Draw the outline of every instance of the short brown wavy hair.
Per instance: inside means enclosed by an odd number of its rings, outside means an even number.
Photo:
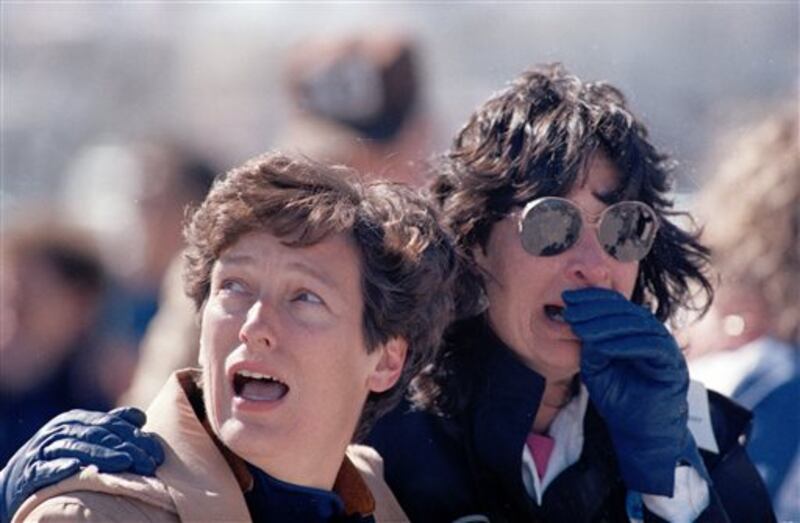
[[[384,182],[361,184],[352,170],[339,166],[329,166],[306,159],[273,152],[255,158],[229,172],[215,183],[204,202],[193,214],[185,229],[186,249],[185,290],[199,310],[209,295],[211,271],[220,254],[245,233],[264,230],[282,238],[286,245],[299,247],[314,244],[333,234],[344,233],[353,237],[361,262],[361,283],[364,302],[363,326],[368,352],[393,338],[402,338],[409,343],[406,362],[399,382],[386,392],[370,394],[355,433],[354,441],[362,440],[375,420],[399,402],[413,376],[433,359],[444,329],[452,320],[454,308],[453,289],[457,259],[453,241],[439,223],[434,209],[427,201],[408,188]]]
[[[585,175],[587,163],[596,152],[602,151],[620,171],[621,178],[618,188],[606,199],[608,204],[622,200],[637,200],[650,204],[659,216],[661,224],[652,249],[642,262],[632,298],[637,303],[648,305],[663,322],[680,307],[700,303],[693,294],[705,295],[705,309],[714,294],[707,278],[708,250],[697,241],[697,231],[684,231],[666,218],[676,214],[667,195],[671,187],[672,162],[649,141],[647,128],[628,109],[624,95],[606,82],[585,83],[558,64],[549,64],[528,70],[512,81],[507,88],[494,95],[477,109],[456,136],[451,147],[437,162],[431,188],[433,197],[440,207],[445,225],[453,231],[459,248],[467,259],[472,259],[473,247],[485,248],[494,224],[530,200],[544,196],[565,196]],[[473,261],[473,268],[468,270],[463,280],[473,282],[458,289],[459,308],[471,308],[482,291],[482,278]],[[438,357],[444,362],[459,347],[448,344]],[[433,381],[447,380],[448,369],[440,368],[434,371]],[[417,383],[421,397],[425,397],[426,379],[425,375]]]

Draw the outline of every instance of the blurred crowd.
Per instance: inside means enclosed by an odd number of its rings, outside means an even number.
[[[173,369],[196,365],[198,331],[192,306],[181,290],[181,230],[187,208],[201,201],[223,166],[180,142],[179,137],[152,136],[143,141],[89,144],[65,171],[63,187],[57,188],[57,205],[30,203],[23,213],[3,217],[0,276],[0,466],[49,418],[71,408],[107,409],[116,404],[146,406]],[[780,519],[800,519],[800,319],[800,153],[796,104],[779,107],[725,141],[724,150],[705,177],[708,181],[691,200],[691,212],[705,229],[703,240],[711,247],[715,265],[716,299],[706,314],[690,323],[682,333],[693,378],[734,399],[756,413],[747,449],[765,480]],[[324,161],[350,165],[363,173],[420,187],[425,183],[425,161],[433,152],[435,123],[426,108],[417,47],[403,35],[384,34],[309,41],[291,51],[286,59],[285,86],[293,103],[291,119],[277,141],[262,145]]]

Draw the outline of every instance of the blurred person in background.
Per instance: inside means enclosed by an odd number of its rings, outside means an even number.
[[[747,443],[747,451],[764,479],[779,520],[800,521],[800,148],[797,107],[793,105],[742,131],[739,139],[725,142],[725,159],[697,198],[696,209],[704,226],[703,239],[712,249],[714,266],[721,275],[715,301],[709,313],[685,332],[690,358],[690,373],[709,387],[731,397],[754,413],[753,428]]]
[[[295,152],[327,163],[347,165],[363,175],[418,186],[424,182],[419,162],[428,155],[431,146],[429,124],[422,106],[422,80],[415,46],[409,37],[390,32],[385,34],[362,33],[309,40],[293,49],[287,57],[286,83],[293,105],[289,121],[277,142],[280,149]],[[190,304],[183,293],[180,267],[177,262],[170,269],[162,284],[159,309],[142,342],[140,359],[130,387],[119,399],[119,404],[146,408],[172,371],[196,364],[198,327]],[[167,231],[160,231],[158,235],[167,236]]]
[[[105,396],[99,385],[99,369],[93,368],[91,362],[102,355],[98,354],[94,332],[106,281],[105,271],[88,235],[77,229],[68,228],[59,220],[31,216],[17,218],[19,223],[3,231],[0,278],[0,463],[4,463],[44,422],[55,414],[74,408],[108,408],[115,398]]]
[[[381,33],[366,32],[308,40],[292,49],[287,58],[286,83],[293,105],[289,121],[276,146],[282,150],[290,150],[332,163],[344,164],[370,176],[417,186],[424,184],[424,171],[418,163],[427,158],[432,148],[430,121],[423,102],[423,79],[416,46],[411,38],[398,32],[389,31]]]
[[[208,190],[217,172],[213,164],[199,154],[174,140],[154,138],[146,141],[136,141],[123,145],[98,145],[87,148],[76,160],[70,170],[64,191],[64,204],[70,218],[93,232],[101,248],[101,253],[113,279],[105,297],[98,330],[107,352],[116,356],[108,359],[104,382],[108,395],[115,398],[124,392],[131,381],[139,354],[139,346],[150,322],[159,308],[160,288],[167,273],[174,279],[180,278],[180,255],[183,245],[181,231],[187,206],[201,202]],[[196,343],[196,328],[191,319],[191,304],[179,294],[179,308],[187,319],[164,327],[167,342],[186,335]],[[134,379],[147,381],[147,374],[158,366],[137,373]],[[185,362],[178,353],[170,351],[169,355],[178,359],[175,364],[179,369]],[[160,385],[169,373],[154,376]]]
[[[138,359],[128,388],[117,398],[117,404],[142,408],[146,408],[158,392],[169,375],[176,370],[197,365],[199,352],[198,341],[200,331],[195,310],[190,300],[183,291],[182,271],[183,263],[181,257],[177,256],[164,277],[159,295],[158,310],[148,326],[139,348]]]

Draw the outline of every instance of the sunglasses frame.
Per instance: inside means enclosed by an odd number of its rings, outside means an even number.
[[[577,239],[563,250],[552,254],[536,254],[531,252],[526,248],[523,233],[525,220],[531,209],[544,201],[559,201],[578,212],[581,218],[577,232],[578,239],[584,226],[587,225],[594,228],[597,239],[604,251],[613,258],[621,262],[640,261],[646,257],[650,252],[661,224],[659,217],[655,210],[646,203],[634,200],[623,200],[610,205],[597,215],[584,210],[576,203],[566,198],[555,196],[545,196],[528,201],[519,213],[518,232],[524,250],[533,256],[548,257],[558,255],[568,251],[577,243]],[[654,228],[650,234],[651,239],[647,250],[643,256],[629,260],[620,259],[616,255],[609,252],[600,236],[600,229],[608,213],[622,205],[633,205],[644,209],[652,217]]]

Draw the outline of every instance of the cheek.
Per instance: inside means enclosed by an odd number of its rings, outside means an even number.
[[[639,272],[639,262],[631,263],[619,264],[614,276],[615,284],[615,288],[628,299],[632,297]]]
[[[496,234],[492,242],[488,245],[487,254],[483,256],[481,266],[488,273],[484,276],[485,286],[488,291],[512,293],[529,280],[526,275],[531,273],[530,258],[523,250],[510,243],[506,237],[497,238]]]
[[[226,358],[238,345],[238,334],[237,321],[215,309],[210,304],[205,309],[202,317],[199,358],[201,363],[204,400],[207,416],[213,430],[220,436],[220,430],[225,421],[230,417],[229,406],[230,397],[226,380],[225,366]]]
[[[324,349],[315,353],[303,352],[303,359],[301,363],[313,385],[321,394],[322,398],[349,398],[345,403],[350,403],[354,396],[366,395],[367,383],[371,363],[377,353],[373,353],[371,358],[368,354],[361,338],[341,331],[338,336],[332,333],[327,338],[327,344],[323,344],[318,340],[305,340],[305,346],[316,341],[316,346]]]
[[[218,376],[224,376],[225,358],[238,346],[238,338],[241,322],[234,316],[226,314],[210,305],[203,312],[201,327],[199,359],[205,375],[216,380]]]
[[[235,344],[238,339],[240,329],[243,324],[245,319],[243,314],[238,311],[234,312],[227,311],[221,306],[212,302],[208,303],[203,312],[201,326],[201,338],[208,342],[213,346],[221,344],[226,345],[229,350],[232,349],[231,342]]]

